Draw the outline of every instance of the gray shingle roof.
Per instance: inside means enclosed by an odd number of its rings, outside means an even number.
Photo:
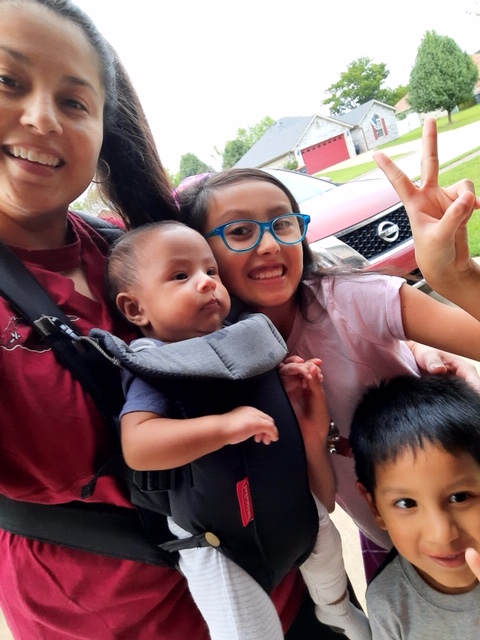
[[[347,124],[354,126],[360,124],[363,119],[371,108],[374,103],[391,108],[394,112],[396,108],[376,100],[371,100],[342,115],[335,116],[336,119]]]
[[[291,117],[285,117],[277,121],[273,126],[268,129],[262,137],[235,165],[235,167],[257,167],[269,162],[274,159],[283,156],[293,150],[296,145],[302,137],[308,127],[315,116]]]

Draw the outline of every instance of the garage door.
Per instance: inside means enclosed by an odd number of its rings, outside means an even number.
[[[312,175],[326,168],[343,161],[349,158],[349,155],[345,139],[343,134],[301,150],[304,163],[308,174]]]

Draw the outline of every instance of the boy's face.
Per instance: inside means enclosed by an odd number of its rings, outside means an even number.
[[[174,228],[154,230],[136,251],[137,263],[137,273],[136,284],[132,291],[118,296],[117,302],[129,320],[141,328],[144,334],[168,342],[179,341],[212,333],[220,328],[230,308],[230,297],[218,274],[218,268],[208,243],[196,232],[188,228],[174,227]]]
[[[480,465],[467,452],[454,456],[429,443],[425,449],[406,450],[395,460],[376,467],[376,486],[374,499],[367,493],[367,499],[380,527],[387,530],[397,551],[414,565],[424,580],[435,589],[444,593],[462,593],[474,587],[477,581],[465,562],[465,551],[468,546],[480,551]]]

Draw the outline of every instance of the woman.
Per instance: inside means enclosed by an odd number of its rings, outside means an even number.
[[[105,298],[103,273],[108,244],[82,220],[68,211],[68,207],[87,187],[95,176],[112,208],[121,213],[128,226],[137,226],[148,221],[177,217],[170,185],[161,164],[139,102],[119,60],[88,18],[70,0],[0,0],[0,240],[11,248],[66,313],[80,334],[97,325],[130,341],[132,332],[112,317]],[[125,638],[140,640],[207,640],[208,632],[179,571],[121,558],[115,538],[107,555],[77,550],[10,533],[4,521],[0,521],[0,604],[15,638],[110,640]],[[0,484],[1,512],[16,505],[26,506],[77,504],[82,487],[110,456],[117,443],[91,398],[26,323],[0,297],[0,319],[3,328],[0,355],[0,402],[2,409]],[[293,571],[272,594],[288,638],[309,638],[308,620],[314,620],[313,607],[303,616],[305,591],[299,572]],[[132,507],[125,492],[112,478],[101,478],[95,491],[94,519]],[[329,638],[329,630],[313,622],[314,629]],[[27,510],[27,523],[35,532],[36,522]],[[103,536],[92,533],[93,542]]]

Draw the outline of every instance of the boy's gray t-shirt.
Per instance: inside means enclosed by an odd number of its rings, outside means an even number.
[[[413,566],[398,554],[369,585],[366,597],[368,613],[372,629],[373,640],[472,640],[480,637],[480,584],[468,593],[454,595],[443,594],[433,589],[422,579]]]

